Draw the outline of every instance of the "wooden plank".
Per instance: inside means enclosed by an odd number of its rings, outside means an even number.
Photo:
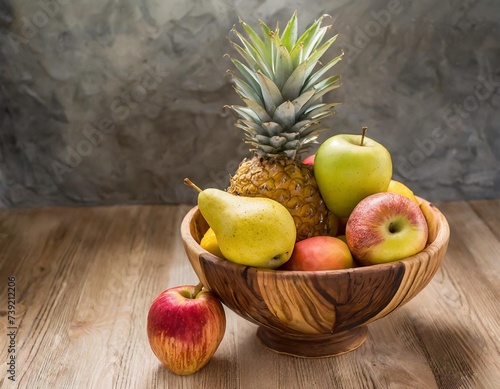
[[[491,207],[481,207],[479,203],[475,203],[477,208],[483,210],[482,214],[478,214],[471,205],[461,202],[452,202],[439,205],[442,211],[448,219],[451,230],[451,240],[459,245],[457,254],[459,257],[455,261],[460,260],[464,262],[464,276],[468,270],[472,276],[480,271],[482,275],[481,283],[489,282],[488,288],[497,292],[497,296],[500,292],[500,268],[499,264],[500,252],[500,240],[498,235],[499,223],[499,218],[495,222],[495,217],[500,218],[500,211],[494,206],[500,203],[494,200]]]
[[[471,207],[487,225],[491,231],[492,234],[496,237],[497,241],[500,241],[500,199],[494,199],[490,200],[484,200],[470,201],[469,204]]]

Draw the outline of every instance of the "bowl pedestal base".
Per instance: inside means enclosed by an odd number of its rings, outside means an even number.
[[[365,325],[339,333],[322,335],[306,334],[301,335],[281,333],[276,332],[264,327],[260,326],[257,331],[257,336],[265,346],[275,352],[303,358],[316,358],[337,356],[354,350],[363,344],[367,337],[367,326]]]

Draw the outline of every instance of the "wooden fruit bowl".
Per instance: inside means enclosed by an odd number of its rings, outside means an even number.
[[[186,252],[194,270],[205,287],[215,293],[226,306],[244,318],[258,325],[257,335],[264,344],[274,351],[301,357],[323,357],[337,355],[354,350],[364,342],[367,336],[367,324],[388,314],[414,297],[427,285],[438,269],[447,249],[449,238],[449,226],[443,214],[427,200],[419,199],[429,227],[428,247],[416,255],[391,263],[331,271],[282,271],[262,269],[235,264],[215,256],[200,247],[199,242],[209,227],[196,206],[190,210],[183,220],[181,227],[181,234]]]

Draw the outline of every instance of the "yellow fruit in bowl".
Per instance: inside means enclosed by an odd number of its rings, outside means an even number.
[[[407,186],[400,182],[395,180],[391,180],[389,186],[387,190],[387,192],[397,193],[404,196],[408,198],[418,205],[420,205],[412,190],[407,187]]]
[[[347,243],[346,237],[345,234],[343,235],[339,235],[335,237],[339,239],[341,240],[345,243]]]
[[[200,243],[201,247],[217,257],[224,258],[224,257],[220,250],[217,240],[216,236],[212,228],[209,228],[203,237]]]

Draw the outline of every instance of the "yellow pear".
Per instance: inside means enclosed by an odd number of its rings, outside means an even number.
[[[200,192],[198,196],[198,204],[200,212],[214,232],[221,252],[227,260],[243,265],[274,269],[285,263],[291,256],[296,238],[296,229],[294,221],[288,210],[281,204],[271,199],[263,198],[237,196],[218,189],[209,188]]]

